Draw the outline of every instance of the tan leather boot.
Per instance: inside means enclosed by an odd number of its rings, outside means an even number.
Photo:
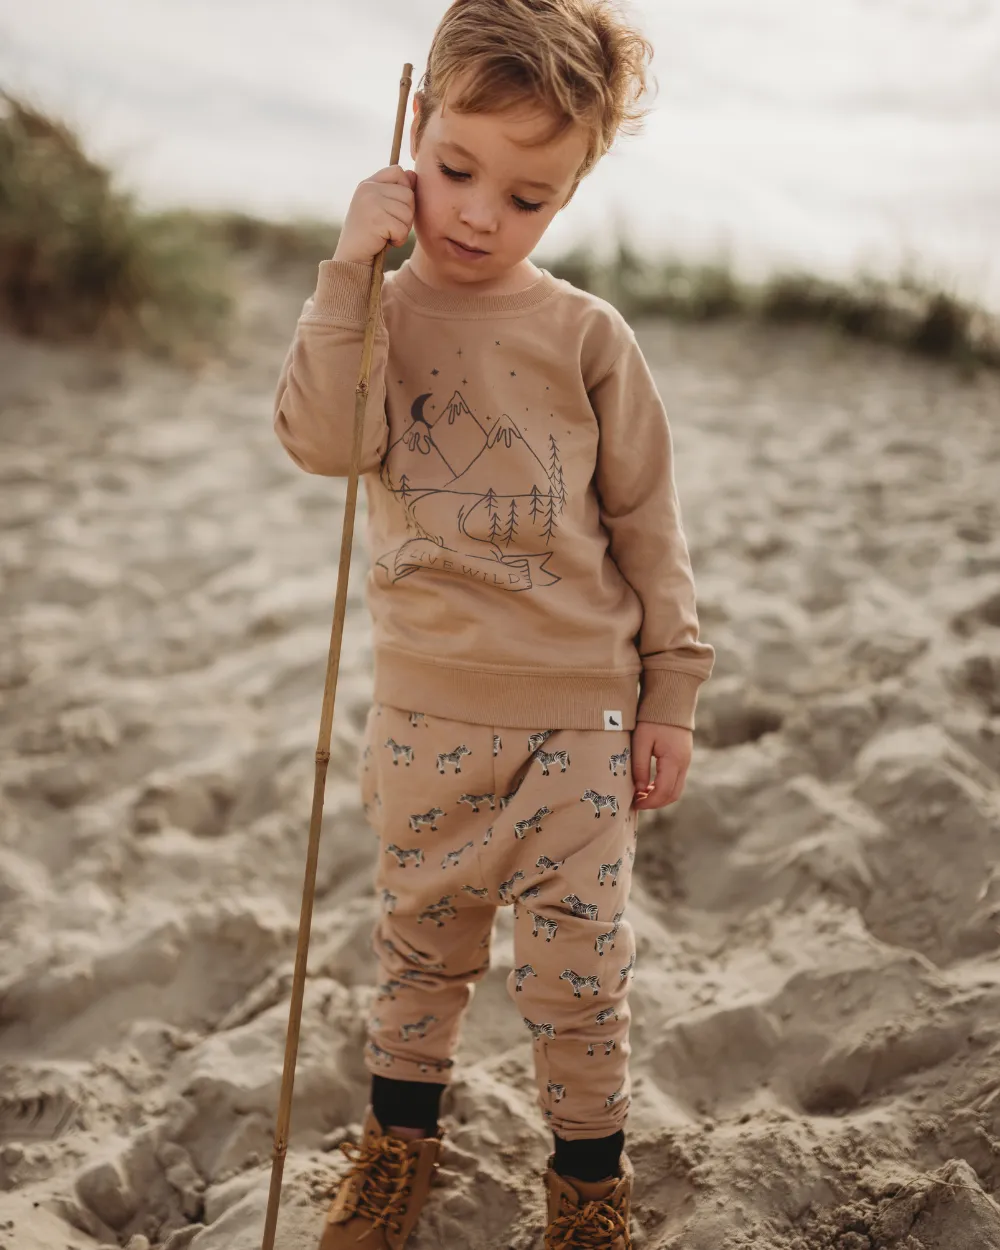
[[[388,1136],[369,1108],[365,1121],[360,1146],[345,1142],[341,1147],[353,1166],[341,1182],[327,1216],[318,1250],[402,1250],[415,1224],[429,1192],[441,1143],[439,1138],[427,1138],[410,1141]]]
[[[632,1250],[630,1227],[630,1209],[634,1170],[627,1156],[622,1154],[619,1178],[598,1182],[584,1182],[565,1178],[548,1169],[545,1178],[548,1200],[548,1225],[545,1235],[544,1250]]]

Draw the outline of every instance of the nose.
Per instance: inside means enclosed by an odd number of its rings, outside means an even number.
[[[487,235],[495,233],[498,226],[498,214],[486,195],[472,195],[462,203],[459,214],[460,220],[468,229],[478,235]]]

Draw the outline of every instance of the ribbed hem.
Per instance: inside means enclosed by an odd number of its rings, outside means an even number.
[[[382,646],[375,651],[374,698],[391,706],[467,723],[521,729],[557,728],[605,731],[605,711],[620,713],[622,730],[634,729],[638,699],[639,674],[540,670],[531,673],[451,667]]]
[[[313,296],[313,306],[304,319],[309,320],[333,321],[363,328],[367,322],[368,306],[373,268],[373,264],[330,260],[320,262],[316,289]]]
[[[445,290],[430,286],[416,275],[408,259],[392,275],[393,293],[399,295],[414,309],[445,317],[449,316],[468,318],[500,316],[521,313],[536,308],[559,290],[559,280],[546,270],[541,269],[540,276],[530,285],[521,290],[499,294],[479,294],[472,285],[466,290]]]
[[[643,673],[642,693],[637,719],[656,723],[681,726],[693,730],[695,726],[695,713],[698,694],[703,679],[695,675],[674,670],[648,669]]]

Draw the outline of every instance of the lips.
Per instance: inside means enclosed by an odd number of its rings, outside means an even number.
[[[469,245],[467,245],[458,240],[451,239],[450,241],[467,250],[479,254],[487,254],[484,249],[482,249]]]

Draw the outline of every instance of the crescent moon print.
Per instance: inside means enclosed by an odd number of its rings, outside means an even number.
[[[550,434],[545,463],[506,412],[484,424],[457,389],[443,409],[430,420],[424,410],[433,393],[421,393],[411,403],[409,424],[388,448],[380,474],[381,483],[401,503],[410,539],[400,547],[381,556],[375,565],[391,583],[422,570],[462,576],[507,590],[524,591],[554,584],[561,579],[547,567],[559,518],[568,502],[557,440]]]

